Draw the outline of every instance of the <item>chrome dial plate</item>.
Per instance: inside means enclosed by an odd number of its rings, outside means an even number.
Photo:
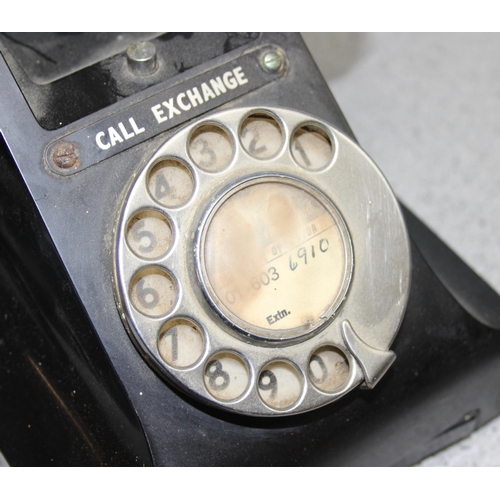
[[[334,401],[364,381],[372,387],[394,358],[388,351],[402,320],[409,293],[410,259],[408,238],[396,198],[377,167],[354,142],[323,121],[291,109],[265,108],[241,108],[212,114],[182,129],[162,145],[149,161],[138,170],[124,201],[116,233],[115,273],[119,308],[133,340],[160,372],[191,394],[211,404],[239,413],[261,416],[275,416],[305,412]]]

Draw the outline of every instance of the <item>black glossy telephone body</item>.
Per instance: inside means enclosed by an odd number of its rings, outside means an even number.
[[[83,65],[65,60],[60,44],[44,39],[44,47],[61,57],[61,73],[43,79],[21,50],[20,34],[0,35],[1,164],[0,229],[1,260],[0,408],[0,450],[11,465],[409,465],[461,438],[500,412],[500,400],[495,381],[500,369],[500,298],[405,208],[400,207],[384,177],[359,145],[298,34],[249,33],[185,34],[151,35],[146,43],[127,39],[127,52],[112,40],[109,57]],[[106,44],[105,37],[89,36],[89,44]],[[33,47],[42,42],[35,36],[22,42]]]

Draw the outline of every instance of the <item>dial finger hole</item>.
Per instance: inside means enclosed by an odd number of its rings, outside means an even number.
[[[349,376],[349,364],[346,356],[341,350],[333,346],[323,346],[316,350],[312,355],[309,361],[309,378],[315,387],[324,392],[332,393],[337,391],[347,383]]]
[[[333,159],[334,150],[332,142],[326,131],[321,127],[314,125],[307,125],[299,128],[294,134],[292,138],[291,145],[292,156],[298,165],[307,170],[316,171],[325,168]]]
[[[252,114],[243,121],[240,134],[242,145],[247,152],[254,157],[260,159],[266,159],[271,157],[278,153],[282,146],[283,142],[283,136],[281,128],[277,121],[269,115],[263,114]]]
[[[160,204],[167,207],[177,207],[187,202],[191,196],[194,190],[194,179],[190,170],[183,164],[177,160],[167,159],[156,164],[151,171],[148,178],[148,188],[151,196]]]
[[[178,368],[186,368],[195,364],[202,357],[205,347],[205,338],[200,327],[192,321],[183,318],[179,318],[168,322],[161,328],[158,340],[158,350],[163,360],[169,365]]]
[[[230,352],[224,352],[217,354],[210,359],[205,367],[204,377],[205,385],[209,393],[214,397],[220,400],[229,401],[236,399],[243,395],[247,388],[250,380],[250,373],[247,363],[237,354]]]
[[[302,377],[296,368],[288,362],[282,361],[275,361],[265,366],[261,372],[258,379],[258,391],[261,398],[266,405],[274,409],[283,410],[290,408],[298,401],[301,395],[303,386]]]
[[[210,172],[217,172],[226,168],[230,163],[233,157],[234,150],[232,141],[226,132],[221,127],[214,125],[204,125],[195,130],[189,142],[189,153],[194,163],[203,170]]]
[[[127,227],[126,238],[127,244],[134,254],[143,259],[156,259],[166,254],[172,245],[173,239],[173,233],[171,225],[167,218],[162,214],[154,210],[145,210],[133,216],[130,220]]]
[[[176,302],[178,294],[176,283],[172,277],[163,269],[156,267],[150,267],[138,271],[132,280],[130,288],[130,299],[134,307],[141,313],[147,316],[156,317],[160,317],[165,315],[172,310]]]

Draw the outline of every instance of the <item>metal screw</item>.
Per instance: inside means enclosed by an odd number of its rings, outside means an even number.
[[[261,63],[264,69],[271,72],[275,72],[279,70],[282,66],[283,62],[283,57],[279,52],[275,51],[266,52],[262,58]]]
[[[157,57],[156,48],[150,41],[140,41],[130,45],[126,52],[129,69],[136,75],[141,76],[147,76],[153,74],[157,68]]]
[[[63,169],[68,169],[74,166],[79,166],[79,156],[76,147],[75,143],[62,142],[54,147],[51,157],[53,162],[56,167]]]

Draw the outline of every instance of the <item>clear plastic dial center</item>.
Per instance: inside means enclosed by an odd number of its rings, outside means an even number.
[[[238,187],[216,205],[208,219],[202,238],[202,273],[209,296],[221,313],[242,330],[271,340],[292,339],[312,331],[330,318],[341,303],[346,292],[351,272],[352,260],[346,227],[335,207],[323,197],[298,181],[275,179],[250,181]]]

